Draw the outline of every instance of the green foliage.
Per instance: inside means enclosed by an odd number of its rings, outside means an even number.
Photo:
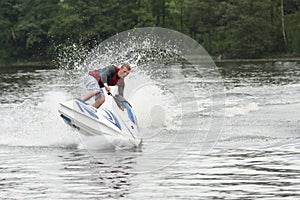
[[[300,49],[300,39],[299,35],[300,31],[300,21],[299,23],[300,16],[300,12],[296,12],[288,16],[286,21],[288,22],[286,23],[287,29],[287,35],[289,42],[289,47],[291,52],[296,54],[297,52],[299,55]]]
[[[31,60],[39,60],[44,59],[47,55],[47,51],[49,44],[48,33],[49,25],[53,22],[50,16],[52,11],[51,8],[55,5],[55,1],[47,1],[37,0],[33,1],[29,0],[15,0],[7,1],[1,0],[0,3],[1,10],[0,21],[1,31],[4,25],[3,31],[0,36],[1,48],[0,60],[15,60],[13,61],[30,59]]]
[[[262,56],[267,52],[272,40],[271,36],[272,28],[270,22],[270,18],[269,13],[264,11],[268,10],[268,5],[261,2],[262,1],[257,0],[249,1],[241,0],[232,8],[231,12],[238,14],[239,12],[239,18],[229,22],[229,33],[228,38],[230,42],[229,51],[232,57],[238,57],[242,58],[253,57],[258,57]]]
[[[197,41],[213,56],[220,54],[229,58],[256,58],[285,52],[282,34],[280,0],[174,0],[47,0],[0,0],[0,61],[37,60],[51,60],[56,46],[61,46],[76,43],[91,48],[116,33],[138,27],[148,27],[159,26],[177,30],[190,36]],[[299,21],[300,17],[300,5],[299,0],[284,0],[285,23],[289,52],[300,55],[300,41],[299,37],[300,27]]]

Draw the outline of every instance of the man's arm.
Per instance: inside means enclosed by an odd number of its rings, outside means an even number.
[[[122,96],[123,96],[124,92],[125,84],[124,80],[119,84],[118,85],[118,94]]]

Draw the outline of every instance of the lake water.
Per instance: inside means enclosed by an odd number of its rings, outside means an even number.
[[[171,66],[173,75],[180,78],[164,78],[164,86],[144,82],[129,98],[136,110],[143,137],[143,144],[138,148],[120,148],[117,143],[111,143],[102,138],[85,138],[64,124],[57,111],[59,103],[81,95],[80,76],[60,69],[22,68],[0,68],[0,117],[0,199],[189,199],[300,199],[300,62],[250,62],[248,63],[218,63],[224,90],[215,93],[208,89],[213,81],[205,76],[194,75],[194,71],[186,66],[177,65]],[[181,92],[174,92],[179,87],[181,78],[188,78],[190,84]],[[211,96],[224,96],[223,102],[217,101],[212,107]],[[128,88],[138,76],[133,74],[129,80]]]

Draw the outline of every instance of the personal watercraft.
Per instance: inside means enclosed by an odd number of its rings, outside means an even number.
[[[88,136],[97,136],[102,135],[107,136],[120,137],[123,139],[127,140],[135,146],[139,146],[142,141],[137,122],[136,116],[131,105],[126,99],[119,95],[114,95],[111,93],[107,93],[109,94],[105,94],[105,102],[97,109],[91,105],[79,99],[74,99],[60,104],[58,111],[60,115],[64,122],[73,128],[77,129],[81,134]]]

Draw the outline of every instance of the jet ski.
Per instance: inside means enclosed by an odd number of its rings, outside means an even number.
[[[137,122],[136,116],[131,105],[126,99],[119,95],[114,95],[111,93],[107,93],[109,94],[105,94],[105,102],[97,109],[88,103],[83,101],[79,99],[74,99],[60,104],[58,111],[60,115],[64,122],[73,128],[78,130],[82,134],[88,136],[98,136],[100,135],[116,137],[127,140],[131,143],[136,147],[140,145],[142,141]]]

